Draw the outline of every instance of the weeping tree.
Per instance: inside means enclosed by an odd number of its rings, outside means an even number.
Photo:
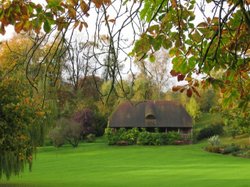
[[[24,168],[26,163],[28,163],[30,170],[32,165],[33,155],[36,146],[40,145],[42,141],[44,136],[43,125],[43,121],[46,116],[45,112],[41,106],[42,101],[40,97],[36,97],[33,95],[33,91],[25,77],[19,77],[12,75],[13,76],[8,76],[4,79],[0,81],[0,88],[1,92],[0,97],[0,178],[3,174],[8,178],[13,174],[18,175]],[[2,79],[3,73],[1,69],[0,76]]]
[[[33,43],[29,37],[25,36],[17,36],[9,41],[1,44],[0,53],[0,88],[1,92],[0,97],[0,176],[5,175],[8,179],[12,174],[16,175],[23,171],[25,165],[27,162],[31,170],[31,168],[33,157],[33,153],[36,147],[43,144],[44,136],[45,134],[44,127],[47,121],[47,116],[46,112],[47,106],[42,97],[31,85],[27,76],[26,72],[29,71],[25,62],[26,55]],[[37,63],[38,59],[40,59],[40,54],[42,50],[38,50],[30,57],[33,65]],[[34,76],[35,72],[34,70],[31,75],[29,76]],[[32,84],[40,83],[37,81]]]

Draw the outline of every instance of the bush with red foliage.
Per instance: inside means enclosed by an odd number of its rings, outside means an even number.
[[[81,133],[82,137],[84,137],[89,134],[95,134],[95,131],[94,126],[95,120],[93,111],[87,108],[86,109],[82,109],[84,110],[78,112],[73,115],[73,120],[78,123],[81,124],[82,128],[82,132]]]

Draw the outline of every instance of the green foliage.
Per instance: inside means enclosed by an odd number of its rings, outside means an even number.
[[[173,131],[171,131],[167,133],[167,138],[166,136],[167,140],[167,143],[170,144],[175,144],[175,141],[181,140],[182,139],[180,133]]]
[[[125,128],[121,128],[117,130],[115,129],[110,128],[106,128],[105,131],[105,136],[106,136],[108,140],[108,144],[111,145],[119,144],[119,142],[125,142],[130,145],[135,144],[137,139],[138,133],[138,129],[134,129],[126,130]]]
[[[189,82],[185,85],[181,86],[174,91],[186,92],[189,97],[194,93],[199,96],[197,89],[198,87],[197,81],[193,78],[192,74],[207,74],[202,78],[205,79],[201,83],[204,88],[212,85],[215,90],[220,90],[223,97],[223,107],[231,108],[233,103],[237,107],[242,108],[247,111],[249,100],[249,95],[247,91],[250,85],[249,78],[249,53],[250,49],[248,44],[249,38],[250,19],[246,9],[248,2],[235,1],[225,2],[230,8],[226,10],[224,15],[219,18],[215,16],[220,14],[224,9],[217,4],[214,4],[214,9],[216,13],[207,17],[198,24],[194,21],[197,15],[194,8],[198,2],[196,1],[164,1],[146,0],[140,13],[141,19],[149,23],[147,29],[141,34],[141,38],[135,43],[132,54],[135,58],[142,59],[148,58],[152,60],[152,55],[162,47],[166,48],[172,58],[173,68],[176,73],[172,74],[174,76],[182,75],[184,79]],[[208,111],[211,106],[208,102],[202,109]],[[205,6],[211,1],[206,1],[203,6]],[[214,73],[222,73],[218,76],[215,76]]]
[[[144,74],[139,74],[136,79],[134,83],[133,90],[133,94],[132,99],[137,101],[150,100],[159,99],[159,94],[158,94],[160,91],[155,84],[149,77]]]
[[[215,108],[216,102],[216,98],[219,99],[216,96],[215,91],[211,89],[209,89],[204,92],[206,93],[201,94],[201,96],[199,100],[200,106],[201,111],[204,112],[210,112],[210,108],[211,110],[214,106]],[[218,104],[218,101],[217,102]]]
[[[152,134],[152,133],[149,132],[145,130],[141,130],[143,131],[139,133],[137,141],[137,144],[142,145],[153,145],[155,143],[153,138],[154,138]]]
[[[43,134],[43,125],[42,120],[47,117],[40,106],[40,100],[32,97],[32,91],[28,85],[19,78],[7,78],[2,80],[0,84],[0,88],[1,92],[0,97],[0,158],[0,178],[3,174],[8,178],[12,175],[16,175],[20,173],[23,169],[27,162],[31,168],[33,157],[33,153],[36,146],[42,144]]]
[[[241,149],[240,148],[238,145],[232,144],[231,145],[225,146],[222,153],[225,154],[232,154],[237,152]]]
[[[246,133],[250,132],[247,130],[250,129],[250,115],[249,110],[247,111],[242,111],[242,109],[234,109],[236,108],[229,110],[222,110],[222,114],[225,119],[226,125],[227,125],[227,129],[232,136],[233,137],[234,137],[239,134]]]
[[[194,120],[199,116],[200,112],[200,107],[198,103],[195,99],[194,97],[191,97],[189,101],[186,105],[186,109],[187,111]]]
[[[221,124],[215,124],[217,125],[212,125],[204,128],[200,130],[197,136],[197,140],[200,140],[211,137],[215,135],[219,135],[223,134],[223,125]]]
[[[1,92],[0,97],[0,158],[0,177],[5,174],[8,179],[12,175],[18,175],[23,169],[26,163],[31,167],[33,158],[33,153],[36,147],[44,144],[44,137],[46,132],[45,128],[49,122],[50,114],[47,103],[43,103],[43,99],[31,86],[27,78],[34,75],[30,71],[26,69],[25,59],[30,57],[23,54],[26,54],[28,49],[33,45],[31,40],[27,37],[23,36],[17,36],[8,42],[8,45],[2,43],[0,53],[0,88]],[[40,47],[30,59],[35,62],[42,56],[39,53]],[[31,74],[25,76],[25,71]]]
[[[142,128],[140,132],[137,128],[127,129],[129,130],[127,130],[123,128],[118,129],[118,130],[110,128],[106,128],[105,130],[105,134],[107,138],[109,146],[110,145],[132,145],[136,144],[141,145],[169,145],[178,143],[176,142],[181,140],[180,144],[185,143],[182,140],[181,135],[177,132],[171,131],[167,133],[163,133],[157,132],[157,130],[154,132],[149,132],[145,130],[147,129]]]

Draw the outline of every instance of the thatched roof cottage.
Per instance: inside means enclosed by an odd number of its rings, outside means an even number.
[[[153,131],[156,127],[162,132],[173,131],[178,131],[184,134],[190,133],[192,129],[192,119],[185,109],[182,105],[176,102],[172,101],[152,101],[136,102],[131,102],[127,101],[119,105],[113,113],[110,118],[109,123],[109,128],[135,128],[133,127],[141,128],[145,128],[149,131]]]

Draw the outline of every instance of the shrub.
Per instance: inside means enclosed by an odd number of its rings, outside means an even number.
[[[223,126],[220,124],[216,124],[218,125],[212,125],[208,127],[201,129],[197,136],[197,140],[201,140],[207,138],[208,138],[215,135],[219,135],[223,134]]]
[[[167,144],[171,144],[170,145],[175,143],[176,141],[181,140],[181,136],[179,132],[171,131],[169,132],[168,132],[166,136],[167,140]]]
[[[220,140],[218,135],[213,135],[215,136],[210,137],[208,140],[209,145],[205,148],[206,151],[216,153],[222,153],[223,151],[222,147],[220,145]]]
[[[63,136],[62,128],[59,126],[57,126],[49,132],[49,138],[50,138],[52,142],[55,147],[60,147],[64,145],[65,141],[64,137]]]
[[[222,151],[220,150],[222,150],[220,146],[214,146],[210,145],[206,147],[205,150],[209,152],[217,153],[221,153]]]
[[[49,136],[55,147],[61,147],[66,141],[74,147],[77,147],[81,138],[82,128],[81,124],[65,118],[58,119],[56,127],[50,131]]]
[[[98,137],[103,136],[105,128],[106,128],[107,122],[106,118],[99,113],[96,112],[94,118],[94,125],[93,123],[94,132],[97,138]]]
[[[208,143],[212,146],[220,146],[220,140],[218,135],[215,135],[213,136],[208,139]]]
[[[136,144],[139,133],[139,130],[137,128],[134,128],[121,132],[119,139],[123,141],[126,141],[128,145]]]
[[[245,150],[244,152],[243,150],[241,154],[237,154],[237,156],[240,156],[246,158],[250,158],[250,150]]]
[[[66,141],[71,145],[74,147],[77,147],[81,139],[82,129],[82,127],[80,123],[75,122],[71,120],[67,120],[62,124],[63,128],[63,136],[65,140]]]
[[[235,139],[236,136],[242,133],[239,131],[241,131],[240,127],[239,127],[236,125],[231,125],[233,126],[229,126],[227,129],[227,131],[232,138]]]
[[[119,137],[117,131],[116,133],[116,129],[108,128],[106,128],[105,131],[105,136],[107,139],[109,145],[114,145],[119,141]]]
[[[231,154],[239,151],[240,149],[241,148],[237,145],[233,144],[226,146],[223,151],[222,153],[225,154]]]
[[[81,124],[82,128],[82,137],[86,136],[91,133],[95,133],[94,130],[94,114],[92,110],[87,108],[83,109],[83,110],[78,112],[73,115],[72,120],[76,123],[77,123]]]
[[[155,132],[157,133],[153,133],[151,134],[152,138],[151,137],[152,141],[152,145],[163,145],[163,141],[162,134],[164,133]]]
[[[144,129],[141,129],[143,130],[139,133],[137,141],[138,146],[139,145],[151,145],[152,141],[152,137],[150,132],[148,132]]]
[[[149,132],[145,130],[147,129],[142,128],[140,132],[137,128],[134,128],[127,130],[123,128],[118,129],[118,130],[110,128],[106,128],[105,131],[105,135],[108,141],[109,146],[110,145],[131,145],[135,144],[142,145],[159,145],[176,144],[177,141],[181,141],[181,135],[177,132],[175,132],[161,133],[156,130],[156,132]],[[180,143],[182,144],[185,142],[183,141]]]

